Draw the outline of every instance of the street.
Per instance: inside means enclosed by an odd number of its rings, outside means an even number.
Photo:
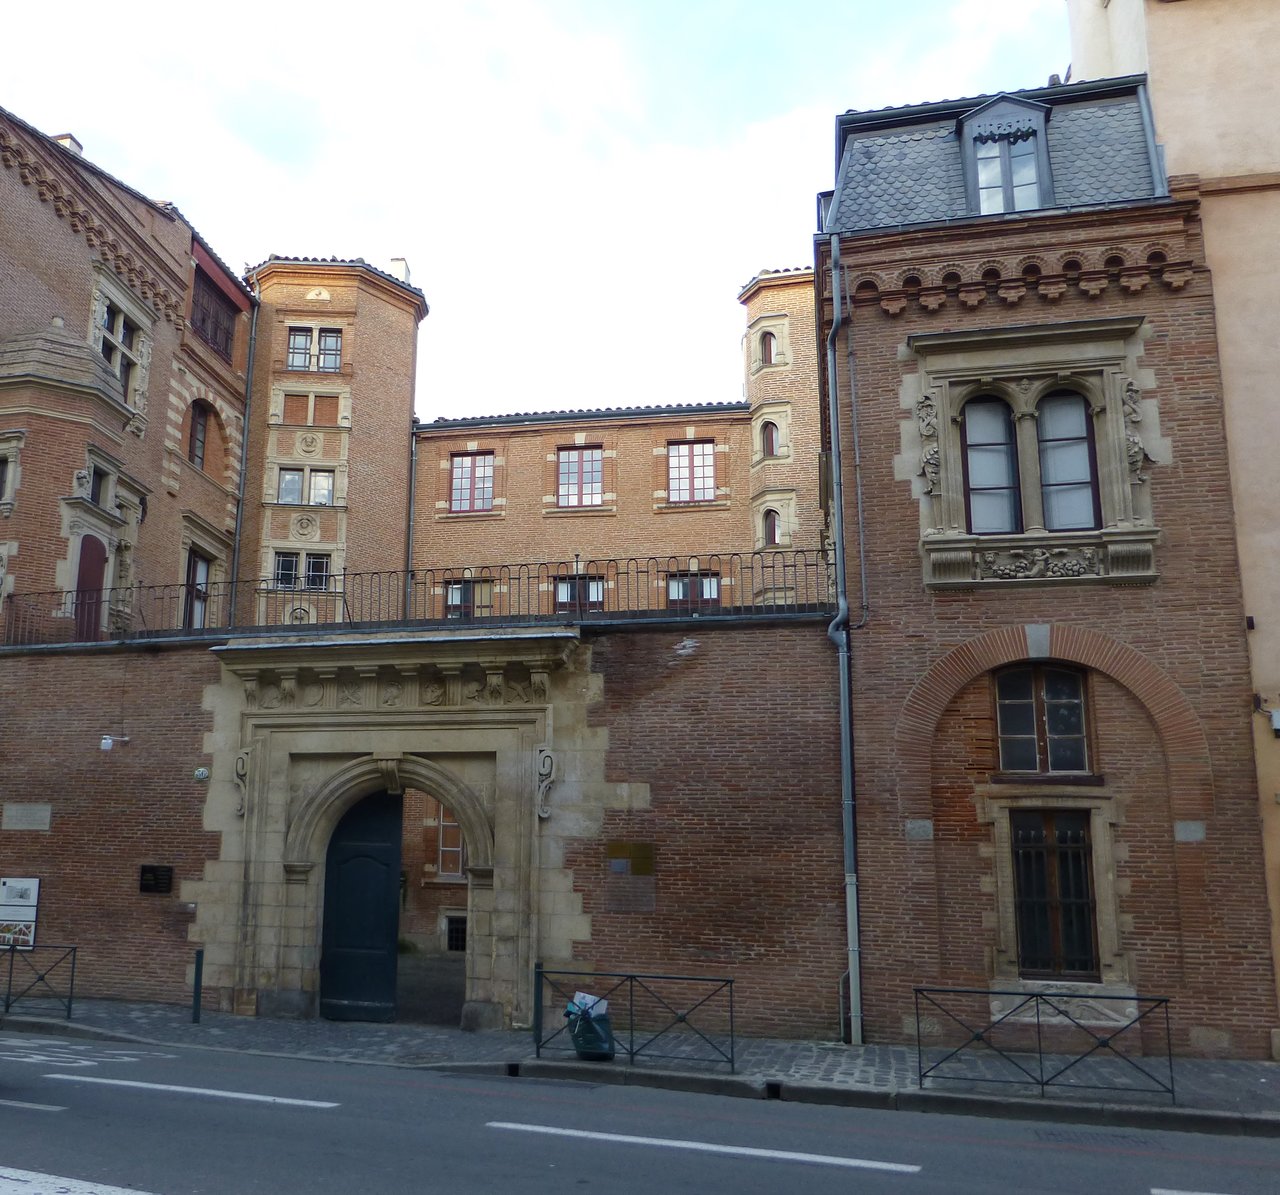
[[[0,1037],[0,1114],[6,1127],[0,1153],[0,1195],[114,1195],[113,1188],[162,1195],[250,1195],[257,1192],[564,1192],[567,1188],[613,1192],[848,1192],[914,1195],[975,1192],[1260,1195],[1280,1190],[1280,1141],[878,1111],[707,1096],[640,1088],[468,1075],[175,1047],[141,1046],[2,1033]]]

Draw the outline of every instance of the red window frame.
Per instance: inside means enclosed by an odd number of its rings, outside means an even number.
[[[715,501],[716,495],[715,462],[715,442],[710,440],[672,442],[668,444],[668,501],[673,504],[691,504]]]
[[[495,454],[490,452],[452,454],[450,466],[450,496],[449,509],[451,513],[471,513],[492,511],[494,504],[494,488]]]
[[[575,508],[603,505],[603,448],[597,445],[558,449],[557,457],[558,486],[557,491],[557,505],[562,508]]]

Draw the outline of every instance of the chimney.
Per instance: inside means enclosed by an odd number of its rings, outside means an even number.
[[[65,133],[54,137],[51,139],[78,157],[83,156],[83,146],[79,140],[71,133]]]
[[[406,259],[402,257],[391,258],[391,260],[388,272],[408,286],[410,283],[410,272]]]

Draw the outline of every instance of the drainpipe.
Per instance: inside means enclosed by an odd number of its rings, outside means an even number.
[[[406,529],[404,555],[403,615],[406,620],[410,617],[412,590],[412,552],[416,498],[416,433],[418,422],[416,416],[411,419],[408,467],[408,484]]]
[[[256,349],[256,333],[260,306],[258,286],[255,279],[253,283],[254,306],[252,311],[246,373],[241,453],[231,567],[231,590],[228,608],[228,628],[235,625],[237,602],[239,590],[239,572],[250,433],[250,422],[253,374]]]
[[[837,367],[837,341],[844,322],[844,304],[838,235],[831,235],[831,291],[834,310],[833,324],[827,338],[828,418],[831,431],[832,525],[836,564],[837,614],[828,629],[828,636],[838,650],[838,677],[841,765],[841,786],[847,940],[847,974],[850,1007],[849,1040],[851,1045],[863,1045],[863,1021],[857,869],[857,840],[852,727],[850,644],[851,630],[865,626],[868,616],[864,524],[860,464],[860,451],[856,415],[852,339],[847,335],[857,511],[861,593],[861,615],[857,624],[850,625],[847,571],[845,552],[843,474],[839,414],[839,373]]]

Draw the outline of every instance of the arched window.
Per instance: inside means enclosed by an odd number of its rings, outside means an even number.
[[[761,424],[760,430],[761,446],[762,455],[766,457],[777,457],[780,453],[780,437],[778,425],[771,421],[766,421]]]
[[[1054,391],[1038,404],[1037,430],[1039,449],[1040,480],[1045,529],[1052,531],[1094,529],[1101,525],[1096,479],[1095,455],[1088,406],[1084,397],[1072,391]]]
[[[766,331],[761,334],[760,345],[760,356],[762,365],[772,365],[775,361],[776,338],[773,332]]]
[[[979,397],[968,402],[963,409],[962,424],[965,470],[965,486],[969,531],[973,534],[1019,533],[1022,527],[1021,507],[1014,428],[1011,410],[1005,402],[993,397]]]
[[[199,468],[204,469],[206,444],[210,411],[209,405],[201,400],[196,400],[191,407],[191,411],[188,446],[188,460]]]
[[[763,513],[762,525],[763,541],[764,546],[778,546],[781,542],[781,519],[777,510],[769,509]]]

